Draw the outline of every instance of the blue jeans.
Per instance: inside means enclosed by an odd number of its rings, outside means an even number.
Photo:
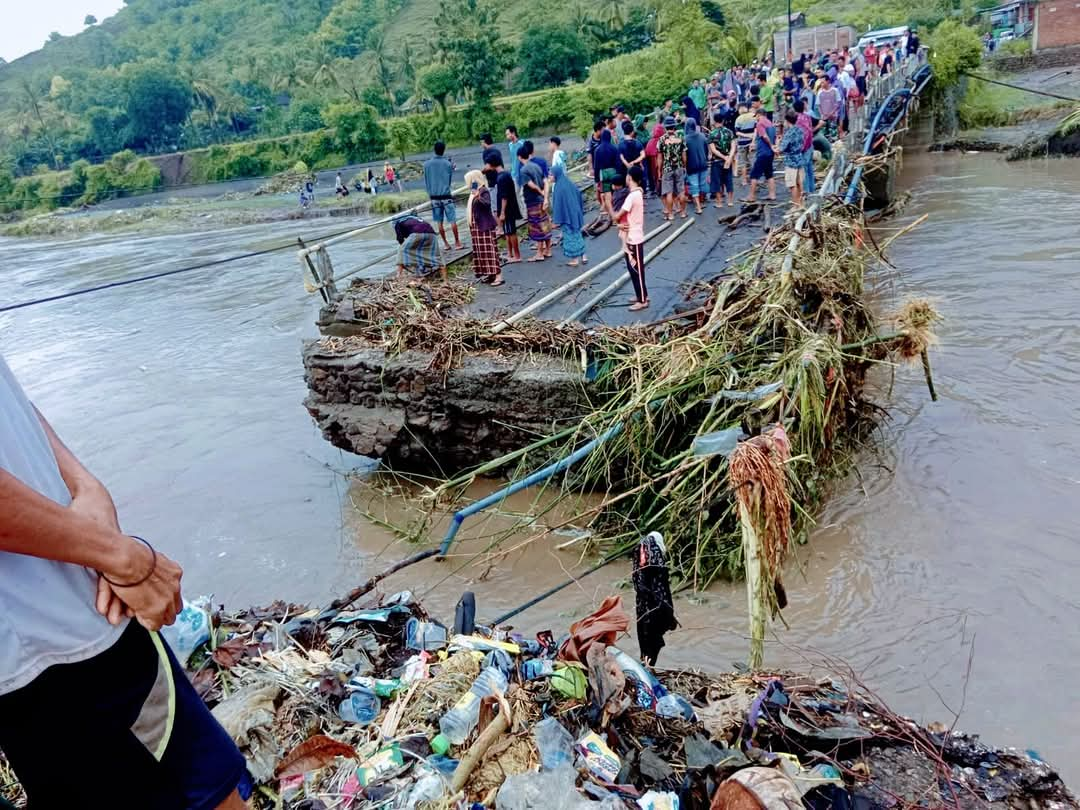
[[[815,192],[814,161],[813,157],[814,153],[814,149],[812,145],[811,148],[804,153],[804,159],[803,168],[805,169],[804,182],[804,191],[809,194]]]

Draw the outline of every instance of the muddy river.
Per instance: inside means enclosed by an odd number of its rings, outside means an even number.
[[[927,212],[930,221],[895,244],[890,255],[903,272],[881,278],[882,302],[910,295],[935,298],[947,317],[933,361],[940,401],[931,405],[919,370],[897,370],[883,450],[840,486],[810,545],[799,549],[802,572],[787,575],[790,627],[769,643],[767,664],[809,667],[831,658],[845,660],[899,710],[925,720],[949,720],[962,709],[961,724],[1001,743],[1035,748],[1080,785],[1080,721],[1070,687],[1080,663],[1080,545],[1075,538],[1080,520],[1080,331],[1075,318],[1080,299],[1080,160],[1007,164],[991,156],[914,154],[906,154],[904,184],[914,195],[895,228]],[[185,565],[187,594],[211,593],[227,603],[324,600],[407,551],[382,524],[404,525],[417,516],[414,497],[394,498],[344,475],[365,465],[323,443],[301,404],[305,393],[299,357],[300,339],[314,333],[315,299],[304,293],[294,255],[288,252],[0,315],[0,350],[63,437],[113,490],[126,528],[144,534]],[[269,246],[334,228],[274,224],[192,235],[88,237],[64,242],[0,240],[0,305]],[[469,527],[458,556],[390,581],[420,593],[437,613],[450,610],[463,588],[477,591],[481,615],[491,618],[562,578],[578,561],[578,545],[562,535],[525,545],[536,525],[499,546],[506,554],[475,557],[544,502],[545,493],[524,493]],[[721,586],[677,599],[683,629],[671,635],[660,663],[724,668],[745,656],[745,597],[742,589]],[[628,569],[615,564],[521,616],[522,625],[563,627],[628,578]]]

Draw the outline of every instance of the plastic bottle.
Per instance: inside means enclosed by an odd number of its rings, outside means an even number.
[[[406,624],[406,648],[414,650],[437,650],[446,646],[448,637],[446,628],[432,622],[423,622],[413,616]]]
[[[523,662],[522,667],[522,677],[526,680],[532,680],[551,675],[555,672],[554,661],[549,659],[535,658]]]
[[[339,706],[338,713],[343,721],[362,725],[367,725],[374,721],[381,709],[381,701],[372,689],[362,687],[354,690]]]
[[[552,717],[548,717],[536,725],[533,731],[540,757],[542,768],[548,771],[553,770],[563,765],[572,766],[574,758],[573,751],[574,740],[572,736],[559,721]]]
[[[481,699],[497,692],[505,692],[508,684],[506,677],[496,668],[487,668],[482,671],[466,694],[441,718],[439,723],[441,736],[452,745],[460,745],[466,740],[478,721]],[[433,741],[433,750],[437,750]]]
[[[695,718],[695,713],[693,707],[686,698],[676,694],[668,693],[657,700],[655,711],[658,716],[671,719],[680,719],[692,722]]]

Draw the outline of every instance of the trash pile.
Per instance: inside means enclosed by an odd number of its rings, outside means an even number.
[[[474,594],[463,594],[452,623],[434,621],[407,591],[368,604],[318,611],[282,603],[232,614],[188,604],[170,640],[201,694],[246,755],[254,785],[252,806],[336,810],[347,808],[428,808],[709,810],[724,808],[888,808],[901,806],[1002,807],[1079,807],[1054,770],[1032,751],[990,749],[975,738],[938,726],[925,728],[894,714],[857,684],[771,672],[718,674],[653,669],[618,647],[632,621],[616,596],[560,636],[548,629],[535,634],[477,624]],[[648,616],[638,616],[638,633],[671,627],[649,628]]]

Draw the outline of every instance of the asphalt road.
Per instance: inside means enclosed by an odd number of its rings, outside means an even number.
[[[211,200],[226,194],[253,192],[265,183],[265,178],[249,178],[196,186],[167,188],[159,192],[105,201],[94,206],[94,210],[119,210],[159,204],[175,199],[192,200]],[[333,194],[336,175],[340,171],[344,180],[349,181],[357,174],[370,167],[380,174],[385,161],[380,160],[363,163],[352,164],[335,169],[318,171],[316,193]],[[482,151],[478,145],[448,149],[447,154],[456,162],[459,174],[474,168],[480,168]],[[563,136],[563,148],[568,151],[580,149],[584,142],[578,135]],[[548,136],[536,136],[535,142],[542,154],[546,154]],[[406,158],[407,162],[421,162],[431,156],[431,152],[411,155]],[[497,144],[503,152],[504,161],[508,158],[506,142]],[[415,182],[405,184],[406,188],[421,188],[422,184]],[[391,159],[391,164],[397,166],[402,161]]]

